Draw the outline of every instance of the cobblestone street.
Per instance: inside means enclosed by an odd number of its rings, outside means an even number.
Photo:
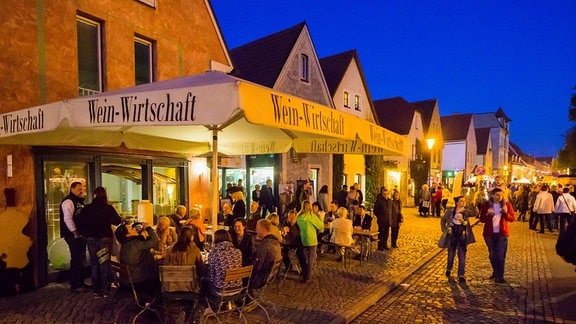
[[[397,288],[355,319],[353,323],[386,322],[426,322],[495,323],[518,322],[558,323],[567,322],[554,302],[553,293],[556,287],[552,284],[548,258],[560,258],[546,250],[542,238],[548,238],[547,244],[554,244],[556,235],[548,233],[541,235],[529,230],[527,223],[516,222],[512,224],[505,270],[506,284],[497,284],[490,280],[491,268],[488,259],[488,252],[481,235],[482,225],[476,226],[474,230],[477,242],[469,246],[467,257],[466,284],[457,283],[455,276],[449,279],[445,278],[446,260],[446,252],[441,253],[416,272]]]

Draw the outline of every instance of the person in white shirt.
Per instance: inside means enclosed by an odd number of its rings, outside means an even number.
[[[345,207],[340,207],[337,211],[338,218],[337,218],[332,222],[330,242],[340,245],[350,245],[354,243],[353,234],[353,222],[349,219],[348,215],[348,211]],[[338,260],[341,261],[344,254],[344,248],[340,248],[340,256]]]
[[[569,187],[563,187],[563,193],[558,198],[555,206],[554,213],[559,216],[559,228],[560,234],[564,232],[567,226],[573,222],[573,216],[576,209],[576,199],[569,193],[570,189]]]
[[[553,233],[553,226],[551,217],[554,210],[554,202],[552,194],[548,192],[548,188],[549,188],[547,184],[542,184],[540,191],[536,197],[536,199],[534,203],[533,210],[538,216],[538,220],[540,224],[540,229],[539,233],[544,233],[544,226],[545,220],[547,225],[550,232]]]

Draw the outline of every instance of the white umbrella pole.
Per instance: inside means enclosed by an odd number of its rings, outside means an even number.
[[[217,229],[218,223],[219,201],[219,190],[218,167],[218,129],[215,125],[212,128],[212,165],[211,169],[212,185],[212,226],[214,233]]]

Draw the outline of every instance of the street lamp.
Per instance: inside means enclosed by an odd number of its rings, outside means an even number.
[[[435,142],[435,139],[433,138],[427,138],[426,141],[429,152],[429,157],[428,176],[427,182],[429,186],[431,185],[430,178],[431,171],[432,167],[432,150],[434,146]]]

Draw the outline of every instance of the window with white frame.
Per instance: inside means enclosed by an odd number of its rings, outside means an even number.
[[[359,95],[355,95],[354,100],[354,104],[355,110],[359,111],[361,110],[360,105],[360,97]]]
[[[79,95],[83,96],[101,92],[103,87],[102,82],[102,77],[103,73],[102,68],[102,45],[101,41],[102,37],[101,33],[102,29],[101,23],[81,16],[77,16],[77,39],[78,63]]]
[[[301,81],[308,82],[309,82],[309,57],[305,54],[301,54]]]
[[[344,93],[343,99],[344,107],[350,108],[349,107],[349,94],[346,90]]]
[[[134,44],[134,53],[135,57],[134,61],[135,67],[135,83],[136,85],[153,82],[154,69],[153,56],[153,42],[140,37],[136,37]]]

